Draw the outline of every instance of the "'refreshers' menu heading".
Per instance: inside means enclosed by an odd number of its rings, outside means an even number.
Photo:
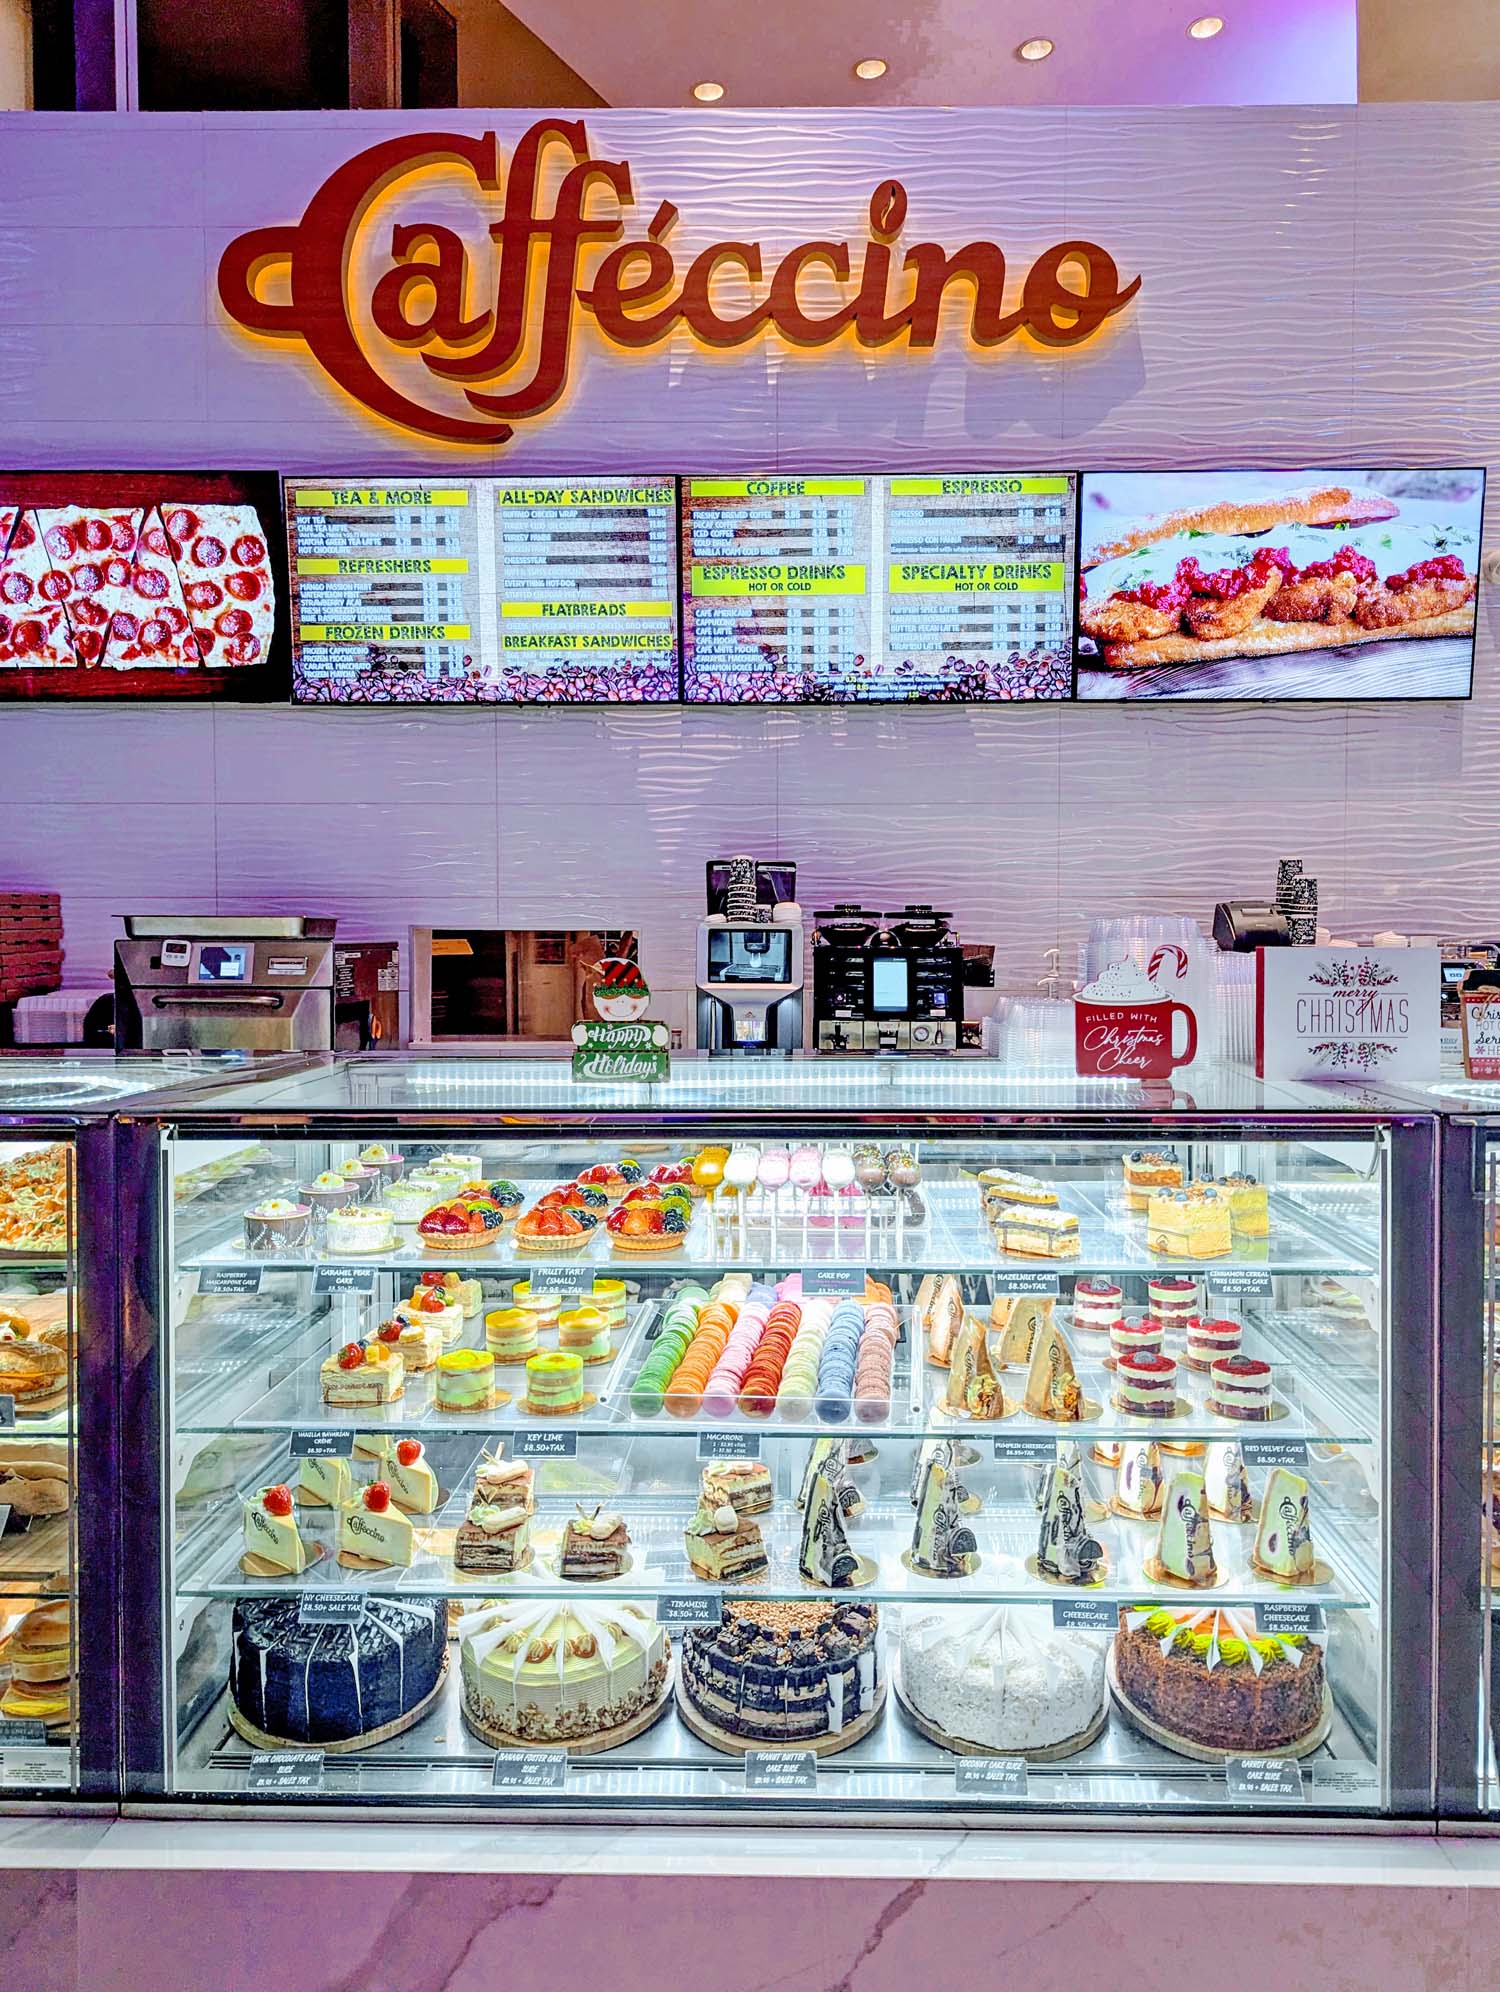
[[[578,703],[670,701],[678,696],[675,480],[671,478],[436,479],[430,483],[347,482],[310,477],[286,479],[296,699],[328,703],[517,702]]]
[[[1072,688],[1075,492],[1070,474],[989,474],[871,477],[684,478],[682,485],[682,533],[684,697],[691,702],[1013,701],[1068,698]]]

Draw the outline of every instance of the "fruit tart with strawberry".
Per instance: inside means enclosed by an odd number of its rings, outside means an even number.
[[[436,1205],[419,1220],[417,1231],[420,1242],[427,1249],[458,1252],[487,1247],[497,1240],[506,1221],[501,1208],[485,1196],[467,1195]]]
[[[702,1188],[694,1182],[692,1163],[685,1161],[661,1163],[653,1168],[647,1180],[647,1186],[662,1189],[683,1189],[696,1198],[703,1194]]]
[[[630,1186],[630,1182],[617,1164],[610,1162],[602,1162],[585,1168],[578,1172],[576,1180],[580,1188],[601,1190],[612,1203],[617,1202],[623,1197]]]
[[[680,1201],[657,1198],[623,1203],[607,1220],[606,1226],[614,1252],[624,1254],[663,1253],[681,1249],[690,1227],[690,1206],[685,1212]]]
[[[536,1210],[562,1209],[569,1212],[581,1222],[586,1230],[593,1230],[603,1218],[605,1211],[589,1201],[589,1194],[576,1184],[568,1184],[549,1192],[538,1200]],[[596,1198],[600,1192],[592,1192]]]
[[[507,1179],[473,1180],[463,1185],[459,1192],[461,1198],[476,1195],[485,1197],[501,1210],[505,1222],[511,1222],[518,1214],[524,1201],[523,1193],[515,1183]]]
[[[525,1212],[516,1222],[515,1243],[517,1252],[547,1256],[579,1252],[586,1246],[593,1232],[593,1226],[585,1223],[571,1210],[554,1206],[543,1209],[539,1206]]]

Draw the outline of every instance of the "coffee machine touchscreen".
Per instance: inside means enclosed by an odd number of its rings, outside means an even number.
[[[909,1002],[909,964],[905,959],[877,958],[871,962],[871,1008],[873,1013],[880,1016],[905,1015]]]

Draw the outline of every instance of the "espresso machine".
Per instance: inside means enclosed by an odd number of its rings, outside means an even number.
[[[261,916],[125,915],[125,938],[115,942],[116,1049],[158,1051],[176,1050],[327,1051],[334,1041],[334,919],[291,915]]]
[[[800,1049],[803,1041],[803,938],[801,910],[795,899],[796,865],[790,861],[770,863],[744,855],[707,862],[707,915],[699,925],[696,951],[697,1045],[711,1055],[785,1055]]]
[[[848,903],[813,914],[813,1044],[820,1054],[946,1054],[959,1048],[964,1012],[964,957],[948,913],[917,903],[883,915]]]

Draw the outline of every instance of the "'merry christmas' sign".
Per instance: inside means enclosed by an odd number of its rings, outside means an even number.
[[[1436,1077],[1439,1063],[1440,968],[1436,949],[1324,949],[1298,947],[1261,949],[1257,957],[1256,1073],[1269,1079],[1420,1079]]]

